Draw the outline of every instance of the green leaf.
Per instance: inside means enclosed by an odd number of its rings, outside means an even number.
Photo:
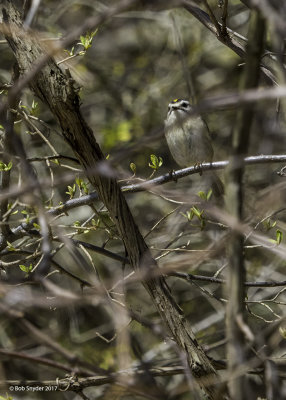
[[[198,217],[198,219],[201,219],[202,218],[203,210],[201,211],[197,208],[195,206],[191,208],[191,209],[194,214],[194,215]]]
[[[13,398],[6,393],[6,397],[0,396],[0,400],[13,400]]]
[[[89,193],[88,183],[84,182],[82,182],[82,189],[86,195],[87,194]]]
[[[11,243],[7,241],[7,247],[8,251],[16,251],[17,250]]]
[[[266,230],[268,231],[275,227],[277,223],[277,221],[272,222],[270,218],[266,219],[268,220],[263,221],[263,224]]]
[[[98,30],[96,30],[94,31],[89,33],[89,32],[84,36],[81,35],[80,38],[80,44],[84,47],[85,51],[89,48],[91,47],[93,39],[96,34]]]
[[[73,186],[68,185],[67,188],[69,190],[65,193],[67,194],[71,197],[69,198],[73,198],[76,191],[76,184],[73,184]]]
[[[150,168],[157,170],[162,166],[163,162],[162,158],[160,157],[155,156],[157,155],[151,154],[150,157],[151,162],[148,164]]]
[[[32,114],[35,113],[36,110],[38,106],[38,101],[37,103],[34,99],[32,102],[31,108]]]
[[[203,192],[205,191],[200,191],[197,193],[199,197],[203,200],[207,201],[211,198],[212,194],[212,189],[209,189],[207,193]]]
[[[80,178],[76,178],[76,183],[78,186],[81,192],[83,190],[85,194],[88,194],[89,193],[88,184],[85,182]]]
[[[209,189],[208,193],[207,194],[207,199],[206,197],[207,201],[211,198],[213,192],[212,189]]]
[[[281,326],[279,328],[279,332],[281,336],[285,339],[286,339],[286,328]]]
[[[136,174],[136,163],[135,165],[132,161],[130,164],[130,168],[134,175]]]
[[[64,53],[65,51],[71,58],[74,54],[74,49],[75,51],[74,45],[70,51],[66,49],[64,49]]]
[[[282,242],[283,238],[283,232],[281,230],[277,229],[276,232],[276,239],[269,239],[270,242],[274,244],[278,245]]]
[[[28,223],[29,223],[30,219],[30,216],[28,212],[26,211],[28,210],[23,210],[20,212],[24,215],[26,215],[26,217],[25,222]]]
[[[32,264],[28,265],[30,266],[20,265],[19,264],[19,268],[24,272],[27,274],[30,272],[31,272],[32,268]]]
[[[202,200],[206,200],[207,199],[207,195],[204,193],[206,192],[200,191],[199,190],[198,195]]]
[[[91,222],[92,226],[97,227],[95,228],[99,227],[100,223],[100,219],[94,220],[96,219],[92,219]]]
[[[79,188],[81,188],[82,179],[78,177],[78,178],[75,179],[75,181]]]
[[[84,47],[86,43],[86,37],[81,35],[80,38],[81,43]]]
[[[182,212],[180,214],[184,216],[188,221],[191,221],[193,219],[194,215],[193,211],[187,211],[186,214]]]
[[[282,241],[283,239],[283,235],[282,231],[278,230],[276,230],[276,241],[278,246]]]
[[[75,221],[73,224],[74,227],[77,228],[77,233],[80,234],[85,233],[90,231],[88,230],[84,230],[86,229],[81,228],[81,222],[79,221]]]
[[[7,171],[11,170],[12,166],[13,165],[11,161],[7,164],[4,164],[6,163],[0,161],[0,171]]]

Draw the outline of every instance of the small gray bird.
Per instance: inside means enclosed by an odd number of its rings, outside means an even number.
[[[174,159],[180,167],[184,168],[195,164],[199,164],[205,162],[212,162],[213,156],[213,149],[207,126],[204,122],[201,117],[190,115],[192,107],[187,100],[175,99],[169,104],[167,117],[165,121],[165,135],[171,153]],[[211,186],[213,193],[217,198],[224,194],[224,188],[222,183],[218,176],[213,172],[210,173]]]

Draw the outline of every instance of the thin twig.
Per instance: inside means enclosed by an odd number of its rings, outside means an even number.
[[[207,0],[203,0],[203,2],[205,5],[205,6],[209,13],[211,21],[212,21],[216,29],[217,35],[218,36],[222,35],[221,34],[221,28],[211,8],[209,5]]]
[[[224,36],[228,35],[227,26],[228,7],[228,0],[224,0],[223,9],[221,20],[222,20],[221,34]]]

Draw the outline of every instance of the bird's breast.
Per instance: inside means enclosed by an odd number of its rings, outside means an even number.
[[[210,139],[206,127],[201,118],[195,118],[190,120],[188,120],[181,124],[177,123],[173,123],[169,125],[165,124],[165,135],[171,154],[179,166],[184,167],[199,163],[212,161],[213,151]]]

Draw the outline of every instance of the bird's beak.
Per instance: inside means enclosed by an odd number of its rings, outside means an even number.
[[[176,111],[179,110],[185,110],[178,105],[173,104],[170,108],[170,112]]]
[[[181,109],[180,107],[174,104],[173,103],[170,107],[169,105],[169,110],[170,112],[175,111]]]

